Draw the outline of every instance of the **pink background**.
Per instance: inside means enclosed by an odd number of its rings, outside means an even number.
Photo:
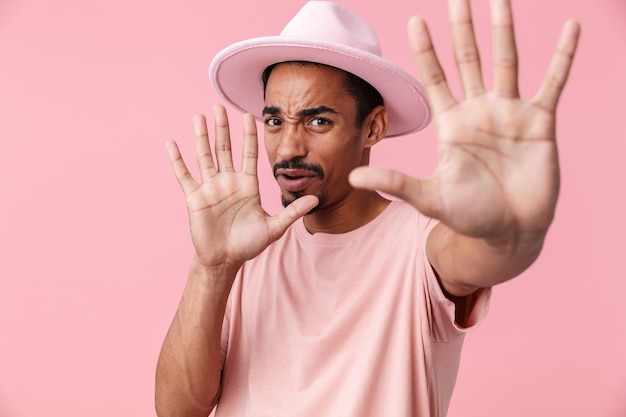
[[[192,253],[183,198],[171,172],[163,145],[167,139],[178,138],[188,159],[192,157],[191,115],[208,111],[217,100],[205,75],[212,56],[227,44],[246,38],[277,33],[304,1],[278,0],[269,3],[249,0],[158,2],[150,1],[0,0],[0,417],[65,416],[153,416],[153,373],[160,345],[178,302]],[[490,316],[482,327],[468,337],[450,416],[481,417],[626,416],[626,323],[621,317],[626,299],[625,237],[626,121],[626,3],[622,0],[517,0],[516,7],[523,94],[529,98],[539,85],[563,21],[570,16],[582,20],[583,36],[576,64],[559,110],[559,136],[564,180],[556,220],[541,259],[519,278],[495,289]],[[409,15],[420,13],[428,18],[441,59],[457,92],[458,85],[450,51],[445,1],[343,0],[344,4],[364,15],[378,30],[385,56],[414,73],[405,30]],[[431,127],[422,134],[386,141],[376,149],[374,163],[395,166],[418,175],[429,175],[436,163],[434,132]],[[490,34],[486,1],[474,1],[476,21],[489,81]],[[274,213],[279,207],[276,189],[263,159],[261,180],[267,209]],[[240,135],[239,116],[233,111],[231,117],[235,137]]]

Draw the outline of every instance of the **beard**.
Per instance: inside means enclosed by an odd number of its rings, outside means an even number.
[[[286,207],[297,199],[305,195],[304,193],[299,192],[297,193],[292,193],[293,197],[291,198],[286,197],[284,194],[281,194],[281,202],[284,208]],[[322,208],[327,198],[327,194],[324,190],[317,195],[319,201],[317,206],[310,210],[306,215],[314,214],[318,209]]]
[[[304,162],[299,158],[293,159],[293,160],[277,162],[273,167],[273,171],[275,178],[277,175],[277,169],[294,169],[307,170],[313,172],[322,180],[325,175],[322,167],[316,164],[309,164]],[[288,197],[281,193],[281,202],[284,208],[286,207],[298,198],[303,196],[305,192],[293,192],[295,193],[290,193],[292,197]],[[327,194],[323,189],[317,196],[319,201],[318,205],[308,212],[307,215],[313,213],[323,206],[327,198]]]

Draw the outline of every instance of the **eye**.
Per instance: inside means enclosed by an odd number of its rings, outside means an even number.
[[[316,117],[312,119],[311,118],[310,125],[318,127],[331,125],[333,123],[329,120],[324,118],[318,117]]]
[[[264,123],[269,126],[279,126],[282,124],[281,120],[275,117],[267,117],[269,118],[265,119]]]

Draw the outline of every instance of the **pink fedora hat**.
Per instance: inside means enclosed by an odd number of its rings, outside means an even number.
[[[278,36],[260,37],[236,43],[224,49],[216,55],[210,65],[209,74],[213,86],[223,99],[241,111],[251,113],[260,119],[264,107],[262,73],[265,68],[276,63],[290,61],[309,61],[328,65],[345,70],[365,80],[381,93],[390,118],[387,137],[399,136],[421,130],[430,122],[431,114],[423,87],[415,78],[393,63],[382,58],[378,38],[372,27],[365,20],[338,4],[322,0],[311,0],[297,13]]]

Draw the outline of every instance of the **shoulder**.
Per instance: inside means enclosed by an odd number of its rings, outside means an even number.
[[[392,201],[388,208],[380,215],[385,217],[383,221],[385,227],[395,229],[403,233],[416,233],[416,236],[423,237],[429,234],[438,221],[423,214],[410,204],[404,201]]]

